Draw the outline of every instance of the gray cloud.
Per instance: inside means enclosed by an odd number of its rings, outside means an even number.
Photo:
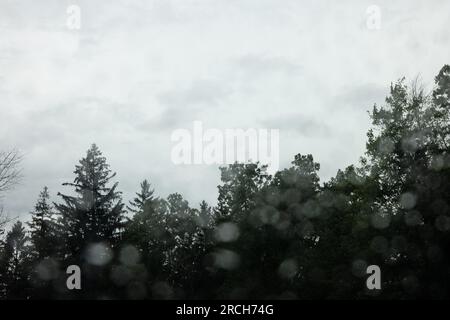
[[[332,127],[328,126],[325,121],[313,118],[300,114],[287,114],[263,122],[263,126],[270,128],[277,128],[282,130],[283,132],[288,131],[294,131],[302,137],[317,137],[321,138],[328,137],[333,131]]]
[[[201,113],[203,109],[214,108],[220,104],[225,102],[227,98],[231,93],[231,89],[226,81],[208,80],[198,80],[191,84],[188,88],[169,91],[160,94],[157,97],[158,102],[164,107],[164,111],[157,119],[150,122],[150,126],[156,126],[161,129],[174,129],[187,124],[192,121],[202,119]]]
[[[280,57],[261,56],[253,55],[246,55],[236,60],[236,66],[239,71],[246,74],[249,78],[265,76],[272,76],[277,73],[281,73],[285,76],[296,76],[303,69],[300,65],[288,59]]]
[[[382,86],[372,83],[368,83],[363,85],[357,85],[353,87],[346,87],[342,88],[342,92],[339,92],[333,99],[336,103],[336,104],[346,108],[364,110],[371,110],[374,104],[382,104],[385,98],[389,93],[389,84]]]
[[[42,186],[49,185],[53,195],[62,190],[61,183],[73,180],[73,167],[93,141],[99,145],[115,171],[126,200],[130,199],[142,179],[149,178],[160,196],[179,190],[193,205],[204,198],[214,203],[219,176],[217,166],[176,166],[170,162],[170,132],[177,128],[191,128],[192,120],[203,119],[205,128],[246,128],[263,126],[280,128],[280,162],[287,166],[296,153],[312,153],[322,165],[322,179],[334,175],[337,169],[356,162],[364,150],[366,133],[369,123],[366,111],[375,103],[383,103],[390,82],[403,76],[414,78],[419,72],[428,84],[444,63],[449,63],[448,18],[450,2],[437,0],[433,5],[422,1],[379,1],[382,17],[381,30],[367,30],[365,22],[367,8],[372,2],[353,0],[344,4],[327,1],[267,0],[149,0],[119,1],[80,0],[73,2],[81,7],[82,30],[68,31],[66,24],[68,3],[57,0],[0,1],[0,148],[17,147],[25,153],[23,183],[5,197],[5,211],[26,218]]]

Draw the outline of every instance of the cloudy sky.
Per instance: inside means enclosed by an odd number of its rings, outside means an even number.
[[[115,171],[126,201],[136,191],[141,180],[148,177],[161,197],[176,191],[181,193],[194,205],[204,198],[214,204],[219,178],[218,165],[174,165],[171,160],[171,133],[178,128],[192,129],[193,120],[201,120],[206,128],[275,128],[280,130],[280,167],[286,167],[296,153],[312,153],[321,166],[321,178],[326,179],[335,174],[337,169],[356,162],[363,152],[369,120],[367,111],[375,103],[382,103],[392,81],[404,76],[413,79],[419,74],[426,86],[431,86],[435,75],[443,64],[450,63],[449,1],[336,1],[314,0],[121,0],[111,1],[89,0],[0,0],[0,149],[19,148],[24,155],[22,183],[4,197],[4,207],[8,214],[26,219],[41,188],[47,184],[55,201],[57,191],[68,192],[61,184],[73,180],[74,166],[93,142],[97,143]],[[73,29],[73,13],[66,11],[72,4],[80,8],[80,29]],[[378,6],[381,14],[379,28],[374,28],[372,11],[367,11],[372,4]]]

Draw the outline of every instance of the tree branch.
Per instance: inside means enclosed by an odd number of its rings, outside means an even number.
[[[18,150],[13,149],[8,151],[0,151],[0,193],[9,190],[20,180],[21,176],[21,170],[19,166],[22,160],[22,156]]]

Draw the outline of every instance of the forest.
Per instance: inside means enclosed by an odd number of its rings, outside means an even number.
[[[433,88],[428,92],[418,83],[401,79],[393,83],[383,105],[374,105],[369,114],[372,124],[367,133],[366,149],[358,163],[338,171],[329,181],[321,182],[319,178],[320,164],[309,154],[295,154],[291,166],[269,176],[265,166],[258,163],[237,163],[220,168],[217,204],[213,206],[204,201],[193,207],[177,192],[165,198],[159,197],[148,179],[142,181],[133,200],[125,204],[114,173],[99,148],[94,143],[75,167],[73,180],[64,184],[74,191],[69,195],[58,193],[58,200],[52,203],[46,186],[40,191],[28,222],[14,221],[0,223],[0,299],[450,299],[450,66],[445,64],[436,76]],[[1,152],[0,171],[0,192],[7,196],[1,186],[17,176],[17,172],[4,166],[14,164],[19,160]],[[366,267],[377,264],[381,271],[381,290],[369,290],[366,285]],[[81,270],[81,290],[68,290],[66,267],[77,264]]]

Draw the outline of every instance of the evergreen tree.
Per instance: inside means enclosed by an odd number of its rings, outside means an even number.
[[[47,187],[44,187],[40,193],[34,209],[31,213],[31,221],[27,223],[29,228],[30,240],[30,265],[32,269],[30,273],[30,280],[32,287],[30,293],[31,297],[40,299],[52,297],[53,285],[52,281],[57,278],[59,273],[58,266],[58,260],[62,249],[60,245],[60,236],[58,227]]]
[[[123,228],[123,205],[121,199],[121,193],[116,191],[118,183],[114,183],[111,187],[109,184],[116,174],[111,172],[105,158],[94,143],[87,152],[86,157],[82,158],[74,170],[75,178],[73,183],[66,183],[62,185],[73,187],[76,195],[72,196],[58,193],[62,198],[63,204],[54,204],[60,216],[60,223],[63,228],[64,238],[66,249],[66,253],[73,257],[78,257],[89,243],[105,242],[114,247],[120,239]]]
[[[130,210],[135,213],[126,225],[123,236],[123,242],[124,246],[131,246],[139,252],[142,262],[145,267],[145,274],[151,275],[151,282],[163,281],[167,279],[167,270],[165,266],[167,243],[170,237],[167,225],[167,202],[163,199],[153,196],[154,191],[150,189],[150,185],[145,180],[141,185],[141,191],[137,194],[137,198],[131,202]],[[141,287],[145,288],[145,292],[151,292],[151,287],[147,287],[149,284],[141,279],[138,282]],[[127,270],[134,275],[134,270]]]
[[[50,202],[50,197],[47,186],[43,190],[39,195],[38,199],[33,212],[31,212],[32,220],[28,223],[29,229],[32,254],[36,259],[41,260],[45,258],[51,257],[56,254],[57,234],[56,223],[52,206]]]
[[[7,234],[2,255],[0,269],[0,283],[2,283],[2,294],[8,299],[25,299],[28,295],[28,280],[29,270],[27,269],[29,256],[27,245],[28,238],[26,234],[25,229],[20,221],[17,221],[12,228]]]
[[[148,180],[144,180],[141,184],[141,191],[137,193],[136,192],[136,196],[133,201],[130,201],[130,206],[127,206],[127,209],[133,213],[136,213],[143,212],[147,204],[152,204],[158,199],[155,199],[153,195],[154,191],[151,187],[150,182],[149,184]]]

